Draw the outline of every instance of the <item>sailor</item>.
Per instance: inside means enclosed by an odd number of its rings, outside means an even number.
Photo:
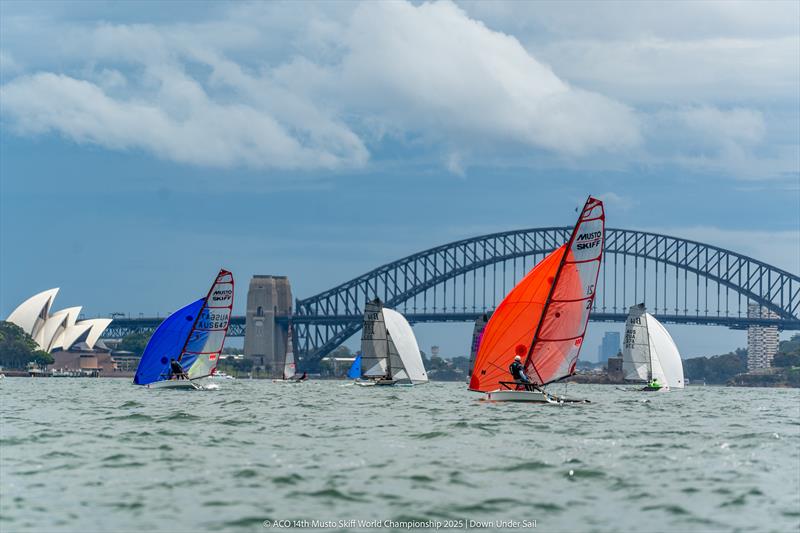
[[[661,386],[658,381],[655,377],[648,383],[647,387],[650,389],[657,390],[661,388]]]
[[[186,379],[186,377],[182,367],[181,367],[180,363],[175,360],[176,359],[171,359],[170,364],[170,369],[172,375],[170,379],[174,378],[175,379]]]
[[[516,355],[513,363],[510,365],[509,370],[512,376],[515,381],[524,383],[529,385],[530,381],[524,372],[524,368],[521,362],[521,355]]]

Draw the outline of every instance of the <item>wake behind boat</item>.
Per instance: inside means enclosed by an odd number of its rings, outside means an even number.
[[[589,197],[567,242],[542,260],[508,293],[489,319],[481,337],[469,388],[474,391],[486,393],[483,399],[495,401],[512,401],[546,403],[561,403],[571,400],[548,393],[544,387],[573,375],[583,341],[595,294],[595,289],[602,258],[604,239],[604,209],[601,200]],[[517,355],[528,381],[524,382],[511,377],[510,366]]]
[[[140,360],[133,383],[150,388],[173,388],[196,389],[203,388],[201,381],[211,376],[215,371],[225,340],[232,309],[234,290],[233,274],[226,270],[220,270],[207,295],[175,312],[162,322],[151,337]]]
[[[360,372],[355,382],[358,386],[381,386],[414,385],[426,383],[428,379],[417,342],[410,324],[399,312],[383,307],[379,299],[366,303],[362,333],[361,356],[356,360],[347,375],[354,375],[357,362]]]
[[[646,312],[645,304],[641,303],[630,308],[626,324],[623,354],[623,373],[626,381],[647,384],[643,387],[635,390],[650,392],[665,391],[684,388],[683,366],[679,351],[672,338],[662,324],[652,315]]]

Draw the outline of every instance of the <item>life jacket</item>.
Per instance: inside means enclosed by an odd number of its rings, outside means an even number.
[[[515,361],[510,365],[509,370],[512,376],[516,380],[521,380],[524,369],[522,363]]]

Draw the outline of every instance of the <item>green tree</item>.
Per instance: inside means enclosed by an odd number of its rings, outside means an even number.
[[[684,360],[684,372],[687,379],[694,381],[704,380],[708,383],[713,384],[720,384],[727,383],[732,377],[747,371],[747,351],[743,349],[738,349],[733,352],[709,357],[701,357]]]
[[[794,334],[789,341],[781,341],[777,354],[773,357],[772,366],[775,367],[788,368],[800,366],[800,334]]]
[[[124,337],[118,345],[118,349],[131,352],[139,356],[141,356],[151,336],[151,333],[141,332],[134,332]]]
[[[46,352],[39,350],[35,341],[18,326],[12,323],[4,321],[0,321],[0,366],[6,368],[23,369],[27,368],[28,363],[33,362],[41,365],[50,364],[54,361],[51,355]]]

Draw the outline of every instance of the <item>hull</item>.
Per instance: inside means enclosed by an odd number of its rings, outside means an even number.
[[[556,401],[539,391],[525,391],[503,390],[496,390],[485,394],[484,400],[489,401],[529,402],[536,403],[556,403]]]
[[[537,403],[544,404],[581,403],[590,403],[589,400],[581,399],[568,399],[549,394],[545,394],[540,391],[510,390],[503,389],[485,393],[483,401],[493,401]]]
[[[152,383],[145,385],[146,388],[153,389],[198,389],[202,388],[201,385],[191,380],[166,380]]]
[[[395,386],[399,383],[397,381],[389,380],[356,380],[355,384],[363,387],[384,386]]]
[[[306,381],[307,380],[296,380],[292,379],[288,380],[282,379],[273,379],[272,381],[273,383],[294,384],[302,383]]]

